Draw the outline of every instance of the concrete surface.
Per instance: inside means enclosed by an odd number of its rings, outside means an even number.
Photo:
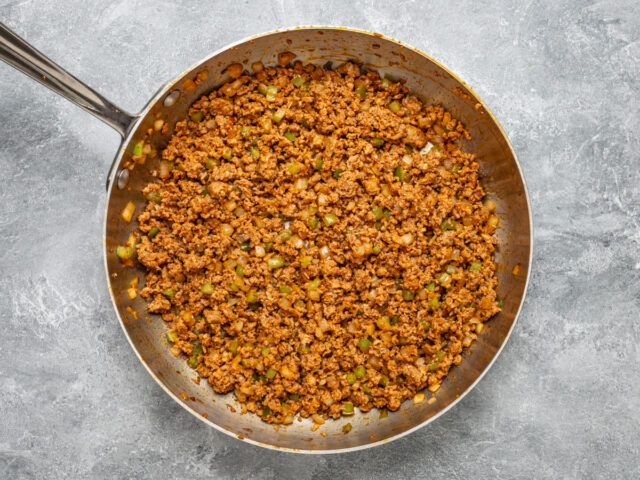
[[[449,413],[421,431],[374,450],[331,456],[297,456],[253,447],[214,431],[183,411],[157,386],[137,361],[121,331],[107,295],[100,248],[105,175],[118,143],[116,132],[2,63],[0,67],[0,271],[0,320],[0,477],[5,478],[369,478],[638,478],[640,474],[640,106],[640,7],[637,1],[463,2],[432,5],[417,1],[216,2],[170,1],[0,1],[0,19],[43,51],[124,108],[134,111],[166,80],[215,48],[254,33],[292,24],[342,24],[382,32],[429,52],[473,86],[502,122],[518,152],[534,204],[536,252],[530,291],[518,325],[500,359],[478,387]]]

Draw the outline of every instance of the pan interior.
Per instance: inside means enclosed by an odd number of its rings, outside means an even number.
[[[124,329],[134,348],[153,377],[179,402],[198,417],[229,434],[264,446],[310,452],[321,452],[360,448],[388,440],[414,429],[443,412],[471,388],[491,363],[508,337],[525,293],[531,249],[530,212],[524,183],[514,154],[504,134],[492,116],[469,89],[440,65],[414,50],[379,36],[347,29],[314,27],[275,32],[252,38],[213,55],[198,64],[162,89],[150,103],[116,159],[119,166],[113,172],[107,208],[105,231],[106,265],[113,299]],[[230,63],[243,63],[248,70],[253,62],[261,61],[266,65],[276,64],[278,52],[292,51],[298,60],[320,64],[332,61],[334,66],[348,60],[354,60],[380,72],[405,79],[408,89],[426,103],[442,105],[465,124],[473,139],[463,147],[476,154],[480,162],[484,187],[496,204],[501,226],[497,232],[498,296],[504,300],[503,311],[487,323],[484,332],[465,354],[462,364],[453,368],[437,393],[435,402],[416,405],[407,400],[397,412],[390,412],[387,418],[381,420],[376,410],[325,423],[317,432],[312,432],[310,419],[285,426],[268,425],[252,414],[239,415],[240,407],[231,394],[222,396],[214,393],[207,381],[195,382],[197,374],[187,366],[185,360],[171,356],[164,334],[168,329],[161,318],[146,314],[146,303],[140,297],[130,300],[126,291],[131,280],[137,275],[143,286],[144,270],[139,266],[124,268],[113,252],[116,245],[121,245],[136,228],[136,222],[125,223],[119,215],[129,200],[135,204],[137,213],[143,210],[145,201],[139,191],[153,178],[148,174],[157,158],[131,170],[126,188],[119,189],[113,181],[124,166],[130,162],[134,143],[146,137],[157,151],[161,151],[171,136],[174,123],[186,117],[189,105],[230,78],[223,71]],[[192,90],[188,81],[205,69],[209,77]],[[169,132],[163,135],[153,130],[153,122],[160,118],[169,125]],[[342,428],[348,421],[354,427],[348,435],[342,434]],[[517,264],[519,269],[517,276],[511,273]]]

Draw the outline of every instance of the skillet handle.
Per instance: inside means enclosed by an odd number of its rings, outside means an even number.
[[[59,66],[29,44],[6,26],[0,22],[0,59],[57,93],[66,98],[112,127],[124,138],[137,117],[119,108],[105,98]]]

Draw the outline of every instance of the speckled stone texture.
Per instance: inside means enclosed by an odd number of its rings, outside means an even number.
[[[135,112],[167,80],[216,48],[258,32],[295,24],[341,24],[377,31],[408,42],[437,58],[467,81],[495,112],[514,144],[528,182],[535,216],[535,258],[528,298],[511,339],[490,373],[456,408],[420,431],[373,450],[329,456],[307,456],[268,451],[230,438],[201,423],[172,401],[137,362],[112,311],[102,266],[101,235],[105,176],[119,141],[116,132],[4,64],[0,64],[0,272],[0,320],[0,478],[281,478],[314,479],[347,478],[636,478],[640,477],[640,101],[640,7],[637,1],[464,2],[437,6],[418,1],[344,1],[218,2],[170,1],[4,0],[0,6],[0,19],[65,67],[124,108]]]

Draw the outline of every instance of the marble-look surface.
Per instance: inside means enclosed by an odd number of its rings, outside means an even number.
[[[505,127],[521,160],[534,207],[536,252],[528,298],[510,342],[489,374],[455,409],[417,433],[372,450],[331,456],[304,456],[269,451],[234,440],[201,423],[174,403],[140,366],[121,331],[108,298],[102,264],[101,235],[105,175],[119,141],[116,132],[4,64],[0,64],[0,272],[0,478],[300,478],[640,478],[640,118],[640,4],[633,0],[496,2],[462,1],[441,6],[418,1],[197,1],[4,0],[0,2],[0,20],[122,107],[135,112],[165,81],[211,51],[253,33],[293,24],[342,24],[386,33],[424,50],[458,73],[489,105]]]

